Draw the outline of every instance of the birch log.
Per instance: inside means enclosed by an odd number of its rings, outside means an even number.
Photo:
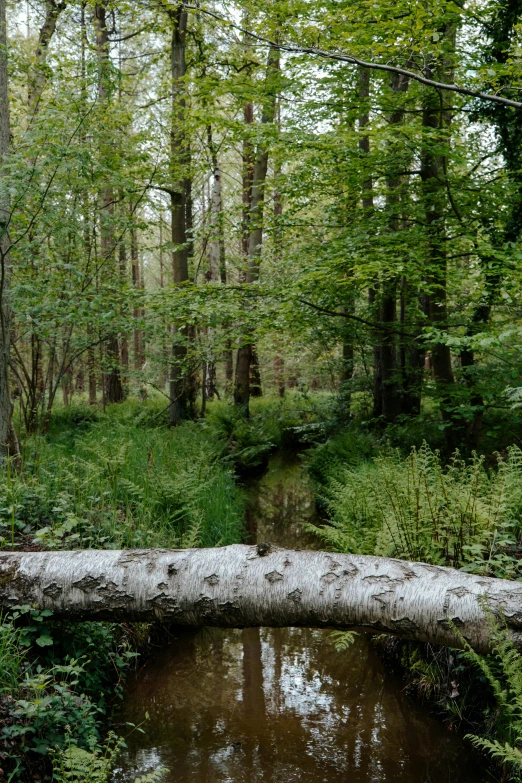
[[[489,650],[490,624],[483,611],[483,595],[495,616],[504,618],[516,645],[522,650],[522,583],[477,576],[442,567],[385,558],[276,548],[265,543],[254,546],[235,545],[221,548],[176,550],[95,550],[0,553],[0,611],[7,611],[15,605],[26,604],[52,610],[56,618],[72,620],[96,619],[146,621],[157,620],[187,626],[255,627],[262,626],[292,626],[352,628],[455,647],[461,646],[454,627],[479,651]]]

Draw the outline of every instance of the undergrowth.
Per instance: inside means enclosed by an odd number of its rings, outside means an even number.
[[[102,411],[80,404],[55,407],[47,434],[26,438],[23,443],[23,469],[20,474],[11,469],[0,475],[0,546],[5,549],[49,549],[219,546],[239,542],[244,536],[245,497],[236,480],[236,474],[260,468],[274,448],[308,443],[325,436],[322,428],[332,396],[294,393],[281,400],[275,397],[253,401],[251,416],[246,421],[227,402],[209,402],[207,418],[169,429],[164,399],[155,396],[144,402],[133,398]],[[0,760],[13,780],[29,780],[49,773],[52,765],[56,783],[108,780],[121,740],[103,739],[114,702],[122,695],[124,678],[148,632],[147,628],[99,623],[56,623],[50,614],[27,606],[17,607],[0,622]],[[141,783],[154,783],[161,779],[161,770],[141,777]]]
[[[457,452],[447,464],[427,444],[415,449],[405,459],[397,450],[390,450],[358,465],[337,466],[323,493],[324,502],[329,512],[329,523],[313,530],[335,550],[395,557],[464,569],[486,575],[514,579],[521,575],[521,565],[518,557],[522,544],[522,452],[516,445],[510,448],[505,457],[498,456],[496,470],[486,469],[483,458],[476,455],[470,460],[462,460]]]
[[[522,450],[514,445],[496,456],[494,465],[478,454],[464,460],[457,451],[447,462],[425,443],[405,456],[398,450],[385,445],[374,451],[374,460],[359,459],[361,441],[357,433],[346,431],[325,444],[317,447],[308,455],[308,462],[321,501],[328,515],[328,523],[312,528],[332,550],[394,557],[463,569],[478,574],[518,580],[522,578]],[[417,694],[439,705],[453,723],[468,725],[468,737],[476,747],[489,754],[501,765],[502,780],[522,781],[522,661],[506,630],[495,625],[490,617],[493,652],[491,656],[479,655],[463,640],[464,652],[395,640],[386,652],[406,673],[410,688],[415,688]],[[348,641],[341,632],[338,646],[343,647]]]
[[[55,408],[48,434],[29,437],[23,443],[23,469],[21,474],[11,469],[0,475],[0,545],[5,549],[47,549],[217,546],[240,542],[244,532],[244,496],[235,479],[236,466],[229,441],[211,421],[187,422],[173,430],[164,423],[163,401],[154,399],[146,403],[134,399],[100,412],[83,405]],[[122,696],[125,676],[148,635],[147,627],[104,623],[57,623],[50,613],[24,606],[15,608],[0,623],[0,765],[12,780],[27,781],[50,773],[52,756],[56,781],[107,781],[118,745],[104,744],[103,739],[114,703]],[[143,783],[160,780],[159,772],[144,777]],[[261,437],[252,421],[252,443]]]

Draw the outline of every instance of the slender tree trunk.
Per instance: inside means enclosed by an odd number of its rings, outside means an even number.
[[[424,313],[431,325],[442,332],[446,330],[448,323],[447,301],[446,200],[445,184],[447,164],[447,150],[450,139],[451,112],[445,95],[425,90],[422,122],[424,138],[421,159],[421,168],[425,221],[427,226],[426,239],[426,293],[423,300]],[[438,342],[431,347],[431,363],[439,397],[441,414],[445,427],[446,442],[449,450],[453,450],[459,442],[463,423],[455,410],[453,399],[454,378],[450,348],[446,343]],[[428,78],[436,77],[443,81],[453,81],[453,64],[446,60],[438,63],[431,61],[426,70]],[[441,32],[451,45],[451,52],[453,52],[456,31],[455,23],[447,23]]]
[[[94,347],[89,347],[87,354],[88,384],[88,399],[90,405],[96,405],[97,401],[97,389],[96,366],[96,360]]]
[[[119,247],[119,266],[120,278],[123,284],[125,284],[128,278],[127,259],[127,252],[125,242],[121,240]],[[125,378],[128,378],[129,366],[129,343],[127,334],[123,334],[121,341],[121,365]]]
[[[136,291],[142,290],[142,282],[138,244],[137,236],[135,227],[131,227],[131,251],[132,279],[133,285]],[[142,370],[145,361],[142,329],[135,325],[134,334],[134,366],[136,370]],[[143,317],[143,312],[140,306],[135,306],[133,315],[136,322]]]
[[[418,291],[411,288],[405,276],[402,276],[400,286],[400,321],[401,331],[411,330],[412,334],[407,337],[401,336],[400,341],[400,363],[401,393],[400,408],[401,414],[409,416],[419,416],[421,409],[421,400],[424,372],[425,356],[426,352],[418,331],[409,326],[407,317],[408,309],[413,313],[417,313],[418,298]]]
[[[460,648],[463,636],[479,652],[491,650],[491,626],[483,606],[485,599],[494,617],[505,623],[516,646],[522,650],[520,619],[522,612],[522,594],[519,582],[473,575],[448,568],[379,557],[275,548],[265,545],[234,545],[220,548],[176,550],[95,550],[0,553],[0,608],[4,613],[20,603],[52,611],[54,617],[75,620],[149,621],[157,619],[187,626],[251,627],[268,626],[356,628],[373,633],[387,633],[403,638]]]
[[[396,337],[394,327],[397,321],[397,292],[398,278],[391,269],[386,271],[385,276],[381,283],[378,298],[378,319],[382,328],[378,350],[380,365],[379,375],[381,406],[381,415],[386,422],[394,422],[400,411],[400,390],[398,374]],[[386,195],[386,204],[389,215],[389,228],[392,233],[400,232],[400,191],[402,184],[402,177],[397,168],[401,166],[401,160],[393,140],[388,149],[390,161],[386,179],[387,190]],[[408,89],[408,82],[406,78],[393,74],[391,78],[391,89],[397,98]],[[399,107],[392,112],[389,119],[389,124],[392,129],[402,123],[404,115],[403,109]]]
[[[94,10],[94,22],[96,37],[96,50],[98,62],[99,80],[98,96],[102,106],[108,107],[110,102],[111,88],[109,52],[109,39],[106,19],[107,7],[107,1],[96,4]],[[114,282],[118,279],[114,259],[116,247],[113,224],[114,212],[114,191],[110,184],[106,183],[102,186],[101,199],[101,246],[103,259]],[[104,398],[107,403],[119,403],[125,398],[120,369],[120,350],[118,336],[113,334],[108,337],[105,347],[105,359]],[[111,156],[110,146],[104,144],[100,152],[102,158]]]
[[[224,228],[223,222],[222,185],[222,175],[212,134],[212,129],[210,124],[207,129],[207,138],[213,166],[212,181],[212,189],[210,201],[210,210],[209,229],[210,233],[208,259],[208,271],[205,277],[210,284],[216,285],[226,281]],[[207,401],[217,395],[216,374],[216,365],[213,346],[215,335],[215,329],[209,326],[206,330],[207,357],[204,363],[203,374],[203,397],[202,416]]]
[[[367,159],[370,153],[370,138],[367,130],[370,122],[369,107],[370,85],[370,70],[360,67],[358,75],[358,91],[361,107],[358,120],[359,134],[358,144],[364,175],[362,186],[362,199],[363,219],[368,221],[374,209],[373,188],[373,179],[368,170],[368,163]],[[383,411],[382,388],[382,355],[379,341],[380,335],[377,331],[374,336],[373,357],[374,361],[373,382],[373,418],[381,418]],[[374,319],[378,321],[378,302],[379,282],[376,280],[369,290],[368,295],[369,306],[374,314]]]
[[[29,121],[33,120],[38,111],[41,96],[47,82],[46,65],[49,45],[54,34],[56,27],[57,21],[61,13],[67,6],[67,2],[57,2],[54,0],[45,0],[45,18],[39,33],[38,42],[35,54],[34,62],[29,75],[28,95]]]
[[[251,352],[250,375],[249,379],[250,397],[258,398],[262,396],[262,391],[260,367],[259,358],[255,344],[253,344]]]
[[[243,193],[250,191],[250,197],[248,215],[248,246],[246,242],[246,234],[244,240],[247,253],[246,283],[250,284],[259,280],[260,262],[263,237],[264,197],[269,157],[269,144],[265,141],[258,145],[251,170],[253,175],[250,182],[247,174]],[[236,379],[234,397],[235,402],[248,416],[248,410],[250,394],[251,364],[257,353],[252,344],[252,335],[245,336],[238,352],[236,367]],[[276,116],[277,98],[276,88],[274,82],[280,70],[280,51],[271,46],[268,53],[266,77],[267,92],[264,102],[261,121],[263,125],[273,124]],[[254,373],[257,387],[257,373]]]
[[[284,239],[282,222],[283,210],[283,201],[281,192],[279,188],[279,181],[282,174],[282,169],[279,162],[275,169],[274,211],[274,246],[273,250],[275,259],[278,263],[282,260]],[[285,394],[285,387],[284,358],[281,354],[280,349],[280,340],[276,340],[275,355],[273,361],[275,382],[279,398],[283,398]],[[281,130],[280,104],[278,101],[277,110],[277,116],[278,130]]]
[[[170,15],[173,25],[171,49],[172,101],[171,160],[173,183],[171,191],[171,238],[174,248],[172,255],[173,283],[179,285],[189,280],[188,265],[189,251],[188,246],[191,223],[191,184],[188,174],[190,154],[185,131],[186,116],[186,40],[188,13],[180,4]],[[170,422],[173,427],[191,415],[191,392],[189,360],[187,345],[191,336],[190,330],[184,325],[174,324],[172,355],[170,374]]]
[[[244,108],[244,117],[246,136],[243,145],[242,198],[243,207],[242,218],[242,233],[241,242],[243,266],[240,272],[240,283],[247,283],[247,275],[249,239],[249,222],[254,164],[254,153],[252,143],[249,134],[249,129],[254,121],[253,103],[247,103]],[[250,387],[251,339],[250,332],[242,337],[237,353],[234,386],[234,402],[248,416],[249,411]]]
[[[11,272],[9,231],[10,211],[10,203],[6,200],[0,202],[0,463],[5,463],[7,456],[13,456],[18,462],[20,454],[18,442],[12,420],[13,407],[10,392],[10,339],[11,321],[10,288]],[[10,129],[7,56],[6,13],[5,0],[0,0],[0,176],[4,176],[4,162],[10,146]]]

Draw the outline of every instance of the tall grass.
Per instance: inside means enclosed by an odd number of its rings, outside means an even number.
[[[19,629],[15,628],[13,624],[2,619],[0,623],[0,696],[6,694],[16,694],[21,679],[23,675],[23,662],[25,657],[20,638],[21,634]]]
[[[152,415],[146,418],[133,402],[92,420],[87,410],[66,411],[59,426],[55,423],[49,437],[34,437],[24,445],[24,476],[0,488],[6,501],[0,509],[0,528],[5,544],[9,544],[13,519],[17,534],[30,535],[50,547],[67,546],[102,548],[167,546],[171,547],[224,545],[240,541],[243,533],[244,498],[234,479],[232,465],[227,463],[223,444],[211,429],[189,422],[173,430],[165,426],[149,426]]]

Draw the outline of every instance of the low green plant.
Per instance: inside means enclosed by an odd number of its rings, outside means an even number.
[[[344,631],[331,631],[330,638],[334,645],[335,649],[339,652],[345,651],[352,646],[359,634],[355,631],[348,630]]]
[[[134,783],[161,783],[165,775],[169,771],[165,768],[161,768],[156,770],[155,770],[148,773],[135,779]]]
[[[21,631],[14,626],[12,622],[2,618],[0,625],[0,694],[5,694],[16,695],[22,675],[25,653],[21,641]]]
[[[347,468],[354,468],[361,465],[375,455],[377,444],[369,435],[354,428],[346,428],[324,442],[318,444],[306,454],[306,459],[308,470],[318,489],[319,499],[322,500],[324,488],[328,486],[331,481],[335,479],[341,480],[345,473]]]
[[[376,457],[374,461],[335,470],[326,490],[329,524],[313,529],[335,550],[397,557],[466,569],[473,572],[507,578],[519,578],[520,562],[517,555],[520,546],[522,511],[522,450],[512,446],[505,458],[498,457],[497,470],[486,470],[483,458],[475,455],[469,460],[463,460],[457,452],[447,464],[425,443],[420,449],[413,449],[406,459],[397,451],[389,451]]]
[[[72,735],[79,746],[86,748],[94,748],[99,738],[100,709],[78,688],[78,677],[83,668],[78,661],[71,659],[68,663],[45,670],[42,666],[36,666],[34,672],[29,671],[19,685],[20,697],[15,700],[12,711],[16,722],[2,728],[0,733],[5,739],[15,740],[19,751],[23,754],[34,753],[46,755],[52,747],[64,747],[68,734]]]
[[[102,749],[88,751],[73,744],[69,744],[64,748],[58,748],[51,750],[50,754],[53,765],[53,783],[109,783],[114,765],[124,743],[122,739],[117,737],[114,733],[110,732]]]
[[[477,747],[487,752],[507,769],[511,780],[520,782],[522,778],[522,659],[514,644],[507,627],[500,624],[494,619],[490,610],[484,605],[491,631],[492,654],[488,656],[481,655],[471,648],[462,636],[461,641],[464,648],[462,655],[480,674],[489,687],[494,698],[494,708],[487,716],[485,735],[468,734],[467,738]]]
[[[50,755],[53,763],[53,783],[109,783],[118,757],[125,744],[124,740],[110,731],[102,747],[89,751],[70,743],[64,748],[57,748],[51,751]],[[162,767],[135,779],[134,783],[160,783],[168,770]]]
[[[0,536],[5,528],[4,540],[8,545],[14,507],[16,535],[48,548],[184,546],[213,546],[238,542],[243,533],[244,498],[234,479],[233,467],[227,459],[226,445],[214,430],[203,422],[187,422],[174,431],[164,426],[144,426],[141,420],[128,415],[134,408],[130,401],[117,410],[112,408],[71,438],[68,430],[54,429],[48,438],[34,437],[25,445],[25,471],[22,477],[13,477],[10,500],[0,511]],[[147,410],[149,406],[142,404],[141,411]]]

